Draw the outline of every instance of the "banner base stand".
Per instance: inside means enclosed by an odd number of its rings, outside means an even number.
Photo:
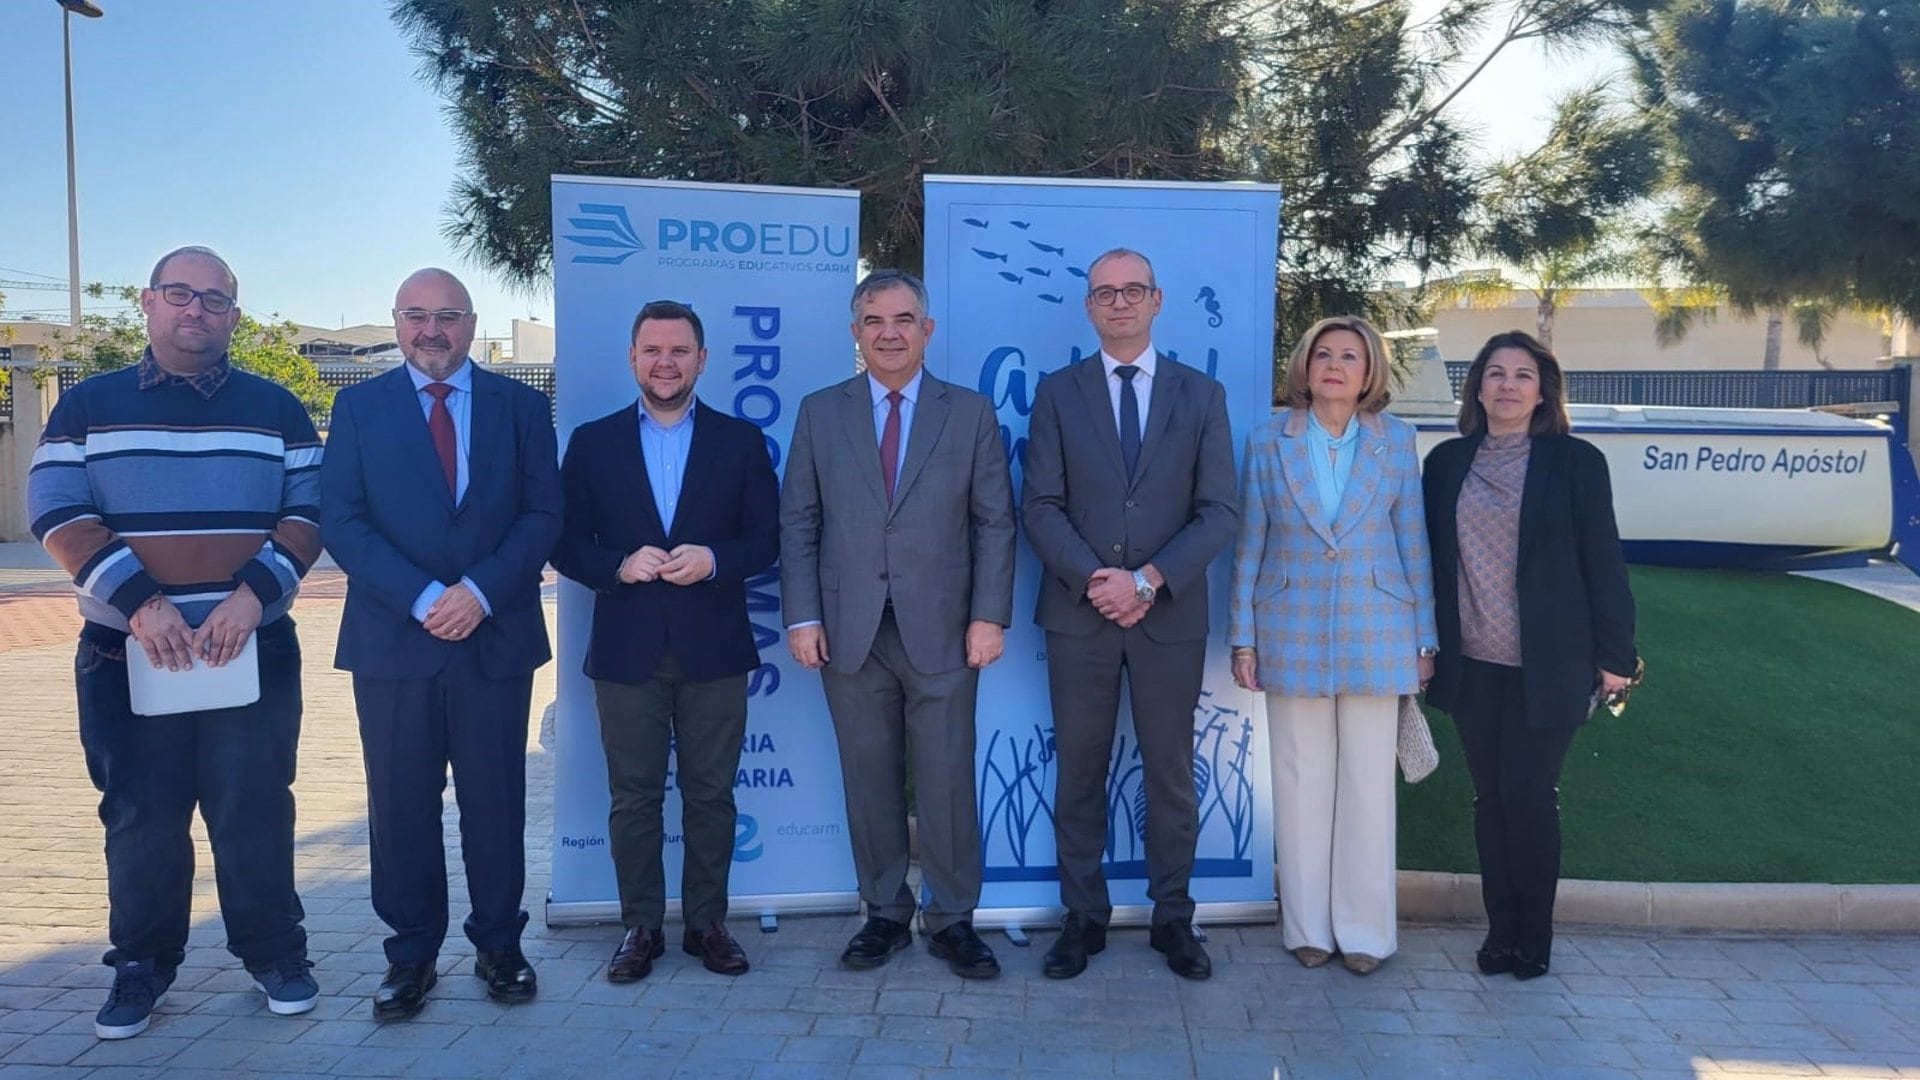
[[[779,929],[777,914],[762,914],[759,919],[761,932],[765,934],[777,933]]]
[[[1027,946],[1027,931],[1057,928],[1065,910],[1056,906],[1036,906],[1032,907],[984,908],[975,910],[973,924],[978,929],[1000,929],[1018,946]],[[1260,901],[1228,901],[1197,904],[1193,919],[1197,937],[1206,940],[1200,924],[1229,925],[1271,924],[1278,921],[1279,913],[1276,900]],[[1151,925],[1152,906],[1148,905],[1116,906],[1109,927],[1147,927]]]
[[[776,932],[778,923],[768,930],[769,921],[780,915],[803,915],[812,914],[835,915],[857,913],[862,907],[857,891],[807,894],[777,894],[730,897],[728,903],[735,916],[758,917],[763,932]],[[545,925],[550,928],[560,927],[621,924],[620,907],[617,900],[591,901],[556,901],[549,895],[544,906]],[[668,899],[666,906],[666,919],[671,920],[681,917],[681,905],[678,899]]]

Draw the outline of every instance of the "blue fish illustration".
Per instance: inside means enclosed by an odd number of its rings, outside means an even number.
[[[1044,277],[1051,277],[1051,271],[1041,268],[1032,266],[1025,268],[1028,273]]]
[[[1050,294],[1039,294],[1039,298],[1047,302],[1058,304],[1063,303],[1063,297]]]
[[[1029,244],[1035,248],[1041,251],[1063,256],[1065,255],[1065,251],[1063,247],[1044,244],[1038,241],[1029,240]]]
[[[1016,220],[1010,220],[1010,224],[1020,229],[1025,230],[1030,228],[1030,223]]]
[[[1021,283],[1024,279],[1020,276],[1007,271],[1003,271],[998,273],[1000,277],[1016,284]]]
[[[1086,271],[1078,267],[1068,266],[1067,271],[1071,274],[1084,280],[1087,276]]]
[[[987,228],[990,222],[974,218],[963,218],[963,223],[978,228]]]
[[[1208,314],[1208,326],[1217,328],[1222,325],[1224,320],[1215,290],[1210,286],[1203,286],[1193,302],[1202,303],[1204,309]]]
[[[1008,255],[1004,253],[997,253],[978,248],[971,249],[978,255],[987,259],[996,260],[1004,262],[1008,262]]]

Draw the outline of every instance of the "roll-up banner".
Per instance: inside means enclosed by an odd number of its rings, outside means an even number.
[[[996,406],[1019,488],[1029,412],[1039,377],[1099,351],[1084,305],[1088,263],[1116,246],[1138,250],[1152,261],[1165,304],[1152,333],[1156,348],[1224,383],[1237,461],[1250,428],[1270,415],[1279,189],[1268,185],[1088,181],[932,176],[926,178],[926,273],[937,330],[930,342],[929,367],[942,378],[983,392]],[[1039,926],[1057,919],[1060,909],[1052,820],[1055,768],[1043,631],[1032,621],[1041,568],[1023,541],[1016,570],[1014,618],[1003,659],[984,672],[979,689],[976,774],[984,845],[984,889],[975,922],[983,926]],[[1225,637],[1230,551],[1223,551],[1209,573],[1212,630],[1203,693],[1195,709],[1192,765],[1201,821],[1192,886],[1199,921],[1271,921],[1276,918],[1270,783],[1263,697],[1233,686]],[[1143,834],[1146,811],[1137,745],[1124,704],[1108,780],[1109,834],[1105,865],[1118,924],[1145,924],[1149,919]]]
[[[638,398],[628,359],[632,320],[647,300],[672,299],[691,305],[704,321],[709,360],[695,392],[710,407],[751,421],[763,430],[777,471],[782,467],[798,403],[805,393],[852,375],[855,360],[847,306],[858,268],[858,192],[566,176],[552,177],[558,429],[562,447],[574,428]],[[750,675],[748,724],[735,790],[739,814],[730,891],[735,915],[853,911],[858,907],[835,739],[816,675],[794,665],[784,645],[777,567],[749,581],[749,610],[763,664]],[[559,591],[552,876],[546,914],[549,925],[620,919],[608,837],[609,792],[591,685],[581,672],[593,599],[589,590],[563,578]],[[665,810],[665,863],[670,913],[677,913],[681,862],[680,802],[669,773]]]

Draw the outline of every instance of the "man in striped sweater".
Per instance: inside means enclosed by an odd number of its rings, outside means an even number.
[[[75,663],[80,737],[105,829],[113,990],[95,1020],[97,1037],[121,1040],[143,1032],[186,953],[194,872],[191,820],[197,804],[208,830],[227,942],[277,1014],[306,1013],[317,1001],[293,873],[294,771],[301,713],[300,650],[288,609],[320,547],[317,522],[321,442],[301,405],[287,390],[232,366],[226,351],[239,318],[236,278],[212,250],[189,246],[164,255],[140,295],[150,344],[138,365],[86,380],[59,399],[34,458],[26,492],[33,533],[74,580],[83,624]],[[255,634],[261,697],[251,705],[162,716],[134,715],[128,687],[128,662],[176,669],[232,662]]]

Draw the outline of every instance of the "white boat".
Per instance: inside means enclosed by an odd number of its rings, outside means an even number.
[[[1896,538],[1895,452],[1888,423],[1816,411],[1576,404],[1569,407],[1575,433],[1600,448],[1608,459],[1620,532],[1630,561],[1665,565],[1811,568],[1865,563],[1867,553],[1884,549]],[[1421,453],[1456,433],[1457,403],[1450,401],[1444,366],[1431,359],[1422,363],[1419,381],[1390,411],[1416,425]]]

